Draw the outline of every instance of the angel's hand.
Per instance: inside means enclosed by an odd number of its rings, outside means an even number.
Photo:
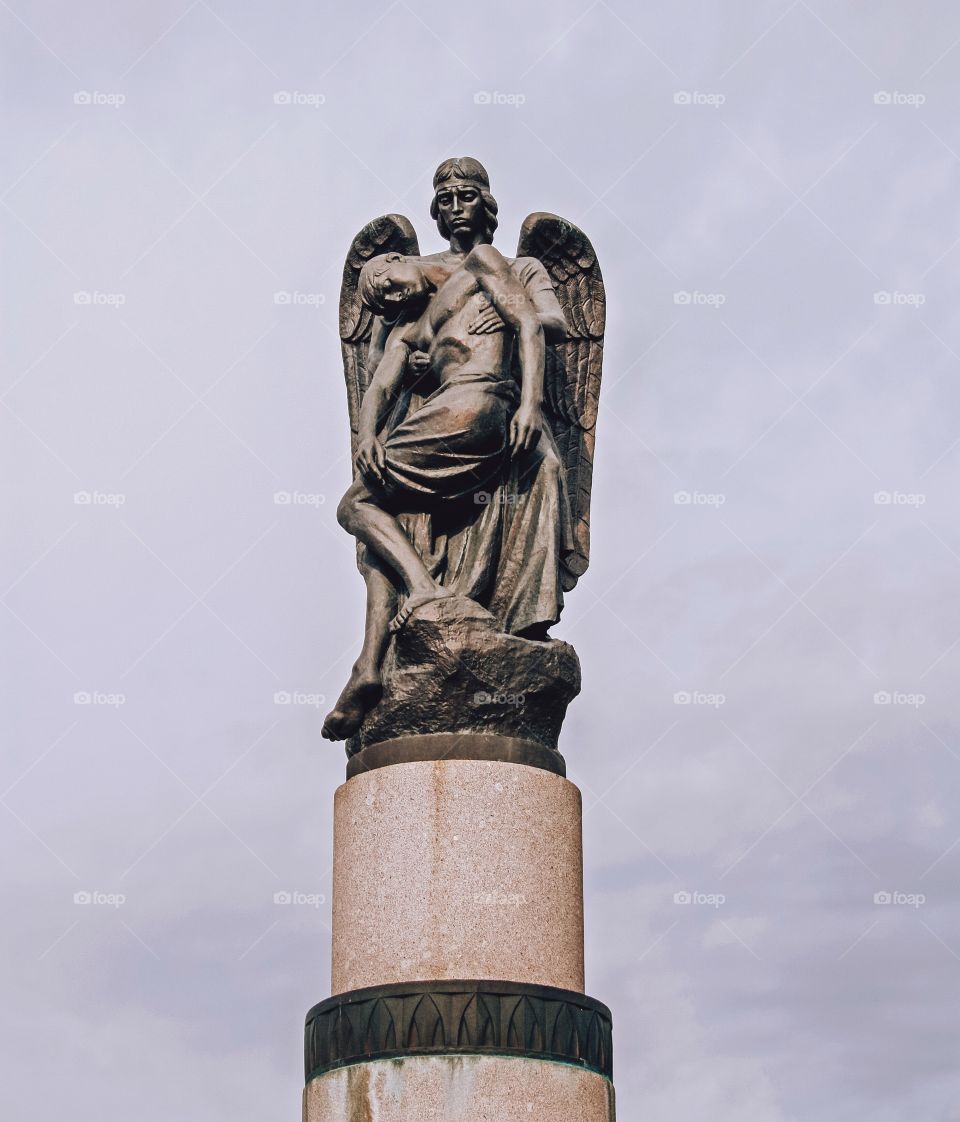
[[[538,406],[521,404],[511,420],[509,433],[511,453],[515,456],[533,449],[539,440],[543,425],[542,414]]]
[[[493,303],[489,302],[485,304],[482,310],[470,323],[467,328],[469,334],[488,334],[503,330],[504,324]]]
[[[371,477],[380,483],[384,484],[383,470],[385,466],[385,452],[383,446],[375,436],[359,439],[355,459],[356,467],[364,477]]]
[[[410,353],[408,360],[408,369],[414,373],[421,374],[430,368],[431,362],[430,356],[427,352],[419,350],[415,350]]]

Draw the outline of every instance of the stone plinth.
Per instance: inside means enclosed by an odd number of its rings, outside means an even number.
[[[334,1070],[308,1082],[304,1096],[304,1122],[510,1122],[614,1122],[613,1086],[604,1076],[566,1064],[524,1058],[475,1056],[435,1057],[413,1056],[400,1059],[375,1061]]]
[[[503,633],[493,615],[470,599],[460,596],[433,601],[417,610],[389,646],[382,669],[383,696],[366,717],[358,733],[347,743],[350,756],[373,744],[404,737],[434,734],[492,734],[530,742],[555,751],[567,705],[581,691],[580,663],[572,646],[560,640],[537,641]]]
[[[510,763],[473,760],[398,763],[355,776],[337,790],[335,804],[332,993],[417,980],[504,979],[583,992],[583,919],[580,791],[569,781],[547,770]]]

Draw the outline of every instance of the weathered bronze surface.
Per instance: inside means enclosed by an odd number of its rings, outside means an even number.
[[[414,615],[390,644],[383,665],[384,695],[347,746],[350,755],[371,744],[398,737],[434,733],[484,733],[533,741],[549,749],[556,749],[566,707],[580,689],[580,666],[573,647],[562,641],[534,642],[502,632],[494,615],[474,602],[459,596],[430,602]]]
[[[337,995],[312,1008],[305,1019],[305,1074],[308,1081],[345,1064],[416,1055],[490,1054],[519,1056],[573,1064],[612,1078],[612,1024],[609,1009],[593,998],[571,991],[514,982],[485,980],[420,982],[367,988]]]
[[[534,213],[523,224],[516,258],[504,257],[492,246],[497,210],[484,167],[468,157],[445,161],[436,171],[431,212],[450,249],[423,257],[410,221],[396,214],[375,219],[356,235],[347,258],[341,291],[340,322],[354,456],[354,481],[339,504],[338,520],[358,541],[358,562],[368,590],[363,649],[322,733],[330,740],[353,738],[351,750],[398,736],[461,730],[524,737],[523,718],[501,706],[502,714],[468,703],[465,719],[455,716],[475,693],[537,700],[526,725],[539,728],[548,709],[556,715],[555,728],[530,737],[554,746],[566,705],[579,689],[579,669],[573,649],[547,637],[589,559],[589,506],[605,314],[604,288],[594,249],[580,229],[554,215]],[[420,650],[428,704],[420,705],[409,681],[413,666],[402,637],[423,618],[433,620],[432,647]],[[488,689],[489,669],[499,662],[495,690]],[[443,677],[451,689],[444,705]],[[478,628],[477,606],[486,610]]]

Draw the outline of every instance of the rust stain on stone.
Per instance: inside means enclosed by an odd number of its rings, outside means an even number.
[[[348,1068],[348,1077],[347,1100],[349,1112],[347,1122],[376,1122],[371,1101],[371,1089],[370,1085],[372,1073],[369,1065],[361,1064]]]

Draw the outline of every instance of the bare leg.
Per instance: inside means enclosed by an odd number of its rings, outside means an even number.
[[[376,497],[362,480],[358,479],[347,492],[338,508],[338,519],[343,527],[365,545],[396,572],[406,587],[408,595],[403,607],[390,624],[390,630],[399,630],[416,608],[434,600],[454,595],[432,577],[418,554],[395,518],[377,504]]]
[[[352,673],[335,706],[324,721],[322,735],[329,740],[344,740],[355,733],[366,715],[378,702],[382,693],[381,666],[389,636],[389,624],[396,610],[397,593],[393,584],[378,562],[368,554],[360,566],[367,588],[366,618],[363,647],[352,669]]]

